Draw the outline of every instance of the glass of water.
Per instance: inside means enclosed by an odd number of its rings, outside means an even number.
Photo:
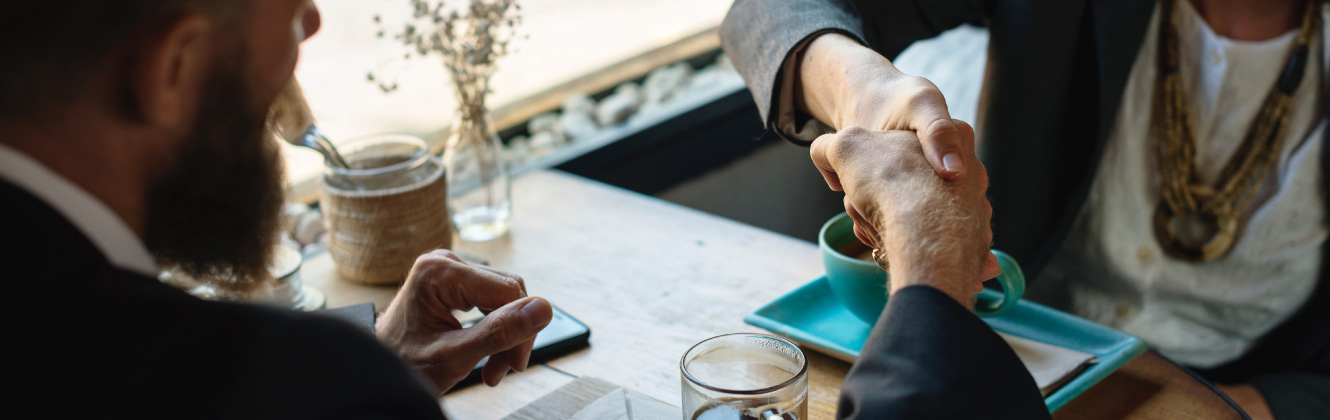
[[[700,342],[686,352],[680,362],[682,388],[682,418],[687,420],[807,420],[807,358],[797,345],[786,339],[772,335],[752,333],[737,333],[718,336]]]

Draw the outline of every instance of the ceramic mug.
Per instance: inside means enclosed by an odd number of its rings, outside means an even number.
[[[888,293],[888,273],[872,261],[842,254],[840,250],[859,242],[853,230],[853,220],[844,212],[825,222],[818,235],[820,249],[830,287],[841,302],[855,315],[871,325],[875,324],[886,304]],[[1001,266],[1001,273],[997,278],[1004,290],[1003,298],[998,301],[980,299],[973,310],[978,316],[997,316],[1010,309],[1023,294],[1025,287],[1024,276],[1017,262],[1012,257],[998,250],[991,250]]]

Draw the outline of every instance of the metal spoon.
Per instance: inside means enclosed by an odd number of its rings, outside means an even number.
[[[293,78],[279,93],[270,110],[269,126],[272,132],[287,142],[293,145],[307,147],[318,151],[330,165],[342,168],[349,168],[348,164],[325,135],[320,132],[314,124],[314,119],[310,108],[297,81]]]
[[[309,125],[304,134],[300,136],[300,145],[314,149],[322,154],[326,161],[337,167],[344,168],[351,168],[345,160],[340,154],[330,140],[314,125]]]

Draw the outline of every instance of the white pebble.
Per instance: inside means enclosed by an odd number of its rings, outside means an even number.
[[[554,133],[559,131],[559,115],[552,112],[546,112],[532,117],[527,126],[529,134],[533,134],[541,132],[550,132]]]
[[[598,104],[596,115],[598,122],[603,126],[608,126],[622,122],[628,119],[636,110],[640,102],[640,92],[636,97],[631,93],[618,92],[607,97]]]
[[[591,116],[595,111],[595,101],[585,94],[579,93],[575,93],[568,96],[564,101],[561,109],[564,114],[575,113]]]
[[[302,216],[306,213],[311,211],[310,207],[306,205],[297,203],[287,203],[282,207],[281,224],[281,232],[294,233],[297,224]]]
[[[569,139],[576,141],[592,137],[598,133],[600,128],[594,120],[587,114],[575,113],[565,113],[560,118],[559,124],[562,129],[562,133]]]
[[[300,219],[296,226],[293,237],[298,242],[303,245],[306,245],[313,242],[318,235],[326,231],[321,214],[315,211],[311,211],[304,214]]]
[[[552,152],[560,142],[553,133],[547,132],[542,132],[534,134],[530,138],[530,158],[534,159]]]
[[[640,104],[643,100],[643,95],[640,86],[632,82],[626,82],[616,87],[614,95],[622,95],[633,100],[635,102],[635,106]],[[597,110],[599,112],[599,106]]]

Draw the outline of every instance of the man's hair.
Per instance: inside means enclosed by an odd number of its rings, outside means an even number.
[[[140,42],[160,34],[174,22],[189,13],[202,13],[221,22],[229,22],[247,8],[248,0],[79,0],[67,1],[45,0],[0,0],[0,117],[31,116],[46,113],[67,104],[85,89],[95,72],[108,70],[113,63],[109,62]]]

